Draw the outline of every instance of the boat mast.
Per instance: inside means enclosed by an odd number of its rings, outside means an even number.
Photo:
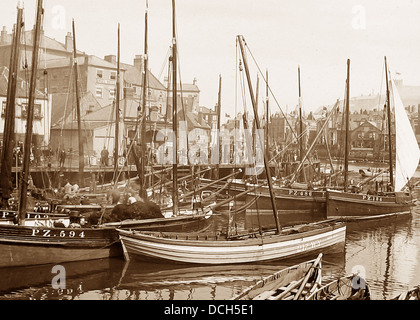
[[[269,123],[269,119],[270,121],[269,114],[269,95],[268,76],[268,70],[266,70],[266,117],[265,136],[265,151],[267,159],[269,159],[269,127],[268,129]]]
[[[220,134],[221,118],[220,120],[221,114],[221,92],[222,78],[220,74],[219,77],[219,85],[218,96],[217,111],[216,109],[217,115],[217,126],[216,139],[217,157],[216,162],[217,160],[216,167],[216,179],[220,179],[220,167],[221,151]]]
[[[301,88],[300,71],[300,67],[298,64],[298,82],[299,102],[299,133],[298,137],[299,137],[298,141],[299,147],[299,162],[303,162],[302,161],[304,157],[303,144],[303,136],[302,138],[303,131],[302,110],[302,103]],[[300,175],[300,180],[305,179],[305,171],[302,171]]]
[[[141,170],[140,195],[142,199],[146,200],[147,198],[145,173],[146,167],[146,161],[147,157],[146,152],[147,148],[146,147],[146,106],[147,98],[146,100],[147,92],[147,79],[148,57],[148,1],[146,0],[145,21],[145,29],[144,48],[143,71],[143,93],[141,123]]]
[[[177,49],[176,36],[175,9],[175,0],[172,0],[172,38],[172,72],[173,110],[173,194],[172,198],[173,204],[173,214],[177,216],[178,210],[178,195],[177,178],[178,180],[177,163],[178,159],[177,154],[177,138],[178,133],[177,122]]]
[[[78,129],[78,138],[79,146],[78,144],[79,154],[79,185],[82,186],[83,184],[84,162],[84,153],[83,142],[81,122],[81,110],[79,93],[78,78],[78,74],[77,55],[76,42],[75,25],[74,18],[72,22],[73,36],[73,53],[74,73],[75,77],[74,79],[75,83],[76,105],[76,109]]]
[[[10,62],[8,82],[8,89],[5,113],[5,119],[2,154],[1,169],[1,175],[4,179],[1,179],[1,187],[2,207],[6,208],[12,190],[11,177],[12,173],[13,149],[15,142],[14,134],[15,128],[15,110],[16,98],[17,84],[20,56],[20,47],[22,28],[23,24],[22,19],[23,13],[23,9],[18,7],[17,22],[14,29],[13,38],[13,42]]]
[[[18,220],[19,224],[24,220],[27,207],[27,194],[29,171],[30,154],[32,141],[33,126],[34,104],[36,86],[38,63],[40,36],[40,32],[43,13],[43,4],[42,0],[37,0],[37,5],[36,22],[34,36],[31,71],[30,88],[28,105],[27,110],[27,120],[23,159],[22,172],[21,179],[22,181],[20,185]]]
[[[394,186],[393,167],[392,144],[392,131],[391,122],[392,124],[391,116],[391,112],[390,107],[391,109],[390,100],[390,92],[389,87],[388,72],[386,56],[384,58],[385,64],[386,86],[386,97],[387,101],[386,106],[387,112],[388,132],[388,136],[389,158],[389,172],[390,186],[392,187]]]
[[[246,75],[252,104],[254,113],[254,117],[255,123],[257,127],[258,133],[260,128],[260,124],[258,115],[258,111],[256,108],[256,103],[252,87],[252,83],[249,72],[247,61],[244,50],[242,41],[245,41],[241,35],[237,35],[237,39],[239,43],[244,65]],[[277,233],[280,233],[281,229],[278,217],[276,205],[275,200],[275,196],[273,191],[271,173],[269,169],[268,162],[267,158],[265,153],[263,152],[265,171],[266,169],[266,174],[270,195],[275,223],[276,223]],[[259,139],[260,144],[264,143]]]
[[[115,113],[116,117],[115,126],[115,131],[114,152],[114,184],[116,187],[118,180],[118,166],[119,134],[120,112],[120,25],[118,22],[117,41],[117,71],[116,94],[116,104]]]
[[[299,142],[298,140],[299,146],[299,162],[301,162],[303,158],[303,144],[302,140],[303,140],[302,134],[303,132],[302,113],[301,93],[300,71],[300,66],[298,66],[298,81],[299,101]]]
[[[346,91],[346,95],[345,116],[346,121],[345,134],[345,148],[344,169],[344,192],[348,192],[348,168],[349,146],[349,121],[350,123],[349,116],[349,93],[350,87],[349,89],[350,73],[350,59],[348,59],[347,62],[347,70]]]

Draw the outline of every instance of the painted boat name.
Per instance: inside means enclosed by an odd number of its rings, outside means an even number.
[[[307,191],[293,190],[289,190],[289,195],[300,196],[312,196],[312,192],[311,191]]]
[[[362,197],[363,200],[374,201],[378,201],[382,202],[383,201],[382,197],[378,196],[368,195],[363,195],[363,199]]]
[[[54,232],[54,230],[50,229],[32,229],[32,236],[52,237],[56,237],[65,238],[65,237],[72,238],[79,237],[84,239],[85,235],[84,231],[78,232],[77,232],[73,230],[69,231],[61,230],[58,232]]]
[[[302,252],[316,248],[321,246],[321,241],[319,240],[315,240],[317,241],[313,241],[299,245],[298,244],[297,252]]]

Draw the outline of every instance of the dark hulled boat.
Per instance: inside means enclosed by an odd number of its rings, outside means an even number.
[[[392,97],[390,95],[390,91],[388,79],[388,71],[385,57],[385,68],[387,92],[387,99],[388,137],[393,135],[391,128],[391,98],[392,98],[395,118],[395,154],[393,154],[393,139],[388,139],[389,159],[389,186],[393,192],[380,192],[374,191],[366,193],[355,192],[357,193],[348,192],[347,180],[345,175],[345,182],[344,191],[340,191],[327,190],[327,215],[329,218],[336,217],[344,217],[345,219],[351,217],[376,217],[383,218],[383,215],[400,215],[411,214],[411,209],[415,205],[416,199],[412,194],[407,185],[414,174],[419,163],[420,155],[420,150],[411,125],[407,116],[404,106],[394,82],[390,80],[392,92]],[[346,105],[346,124],[348,123],[349,107],[349,75],[350,61],[348,60],[347,90]],[[348,162],[347,151],[345,153],[345,172],[347,172]],[[346,151],[349,144],[348,133],[346,135]],[[348,125],[346,125],[346,134],[348,132]],[[395,163],[395,177],[394,174],[394,161]]]

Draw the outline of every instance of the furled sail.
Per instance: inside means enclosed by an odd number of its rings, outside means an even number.
[[[415,172],[419,163],[420,155],[419,147],[414,133],[396,86],[393,80],[391,80],[392,95],[394,103],[395,113],[396,150],[395,179],[395,191],[399,191],[403,189]]]

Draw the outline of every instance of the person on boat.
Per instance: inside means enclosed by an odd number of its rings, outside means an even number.
[[[32,177],[33,176],[29,175],[28,180],[28,190],[31,191],[35,188]]]
[[[69,182],[68,180],[66,184],[64,187],[64,197],[65,199],[69,199],[71,197],[72,191],[72,186]]]
[[[128,199],[128,204],[130,204],[130,205],[138,201],[137,200],[134,196],[131,195]]]
[[[201,197],[200,195],[195,195],[192,200],[192,208],[197,214],[201,209],[201,211],[203,210],[202,206]]]
[[[75,195],[77,195],[79,191],[79,189],[80,189],[78,184],[76,182],[72,187],[72,193]]]
[[[109,191],[107,197],[108,200],[111,200],[111,204],[118,204],[119,201],[121,196],[120,191],[117,190],[117,189],[113,189]]]

